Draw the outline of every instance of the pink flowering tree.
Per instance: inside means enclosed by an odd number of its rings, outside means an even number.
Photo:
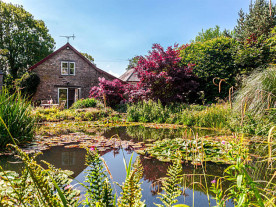
[[[125,84],[121,81],[119,79],[115,79],[112,81],[107,80],[104,78],[99,78],[99,86],[95,86],[91,88],[90,93],[90,97],[102,100],[105,99],[107,104],[107,105],[112,107],[118,105],[118,104],[126,102],[125,92],[126,92]]]
[[[179,54],[179,50],[176,44],[174,47],[168,47],[165,51],[163,47],[158,44],[154,44],[151,50],[147,56],[140,56],[138,63],[135,69],[138,73],[140,80],[137,87],[140,90],[136,91],[147,99],[160,100],[164,104],[172,102],[193,102],[196,98],[198,87],[199,86],[198,79],[192,72],[192,65],[184,66],[180,64],[181,60]]]

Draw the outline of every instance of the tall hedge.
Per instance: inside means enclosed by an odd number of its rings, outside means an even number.
[[[216,97],[223,98],[227,97],[229,89],[231,85],[235,85],[235,78],[238,72],[234,59],[236,43],[234,39],[226,37],[219,37],[203,42],[199,42],[188,45],[183,46],[180,55],[182,59],[181,64],[187,65],[190,63],[194,64],[193,70],[194,74],[200,78],[200,90],[205,92],[204,93],[206,101],[215,101]],[[225,80],[228,84],[224,82],[222,83],[221,94],[218,90],[218,86],[213,85],[213,79],[217,77]]]

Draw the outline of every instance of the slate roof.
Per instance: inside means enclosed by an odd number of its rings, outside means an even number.
[[[118,78],[98,68],[85,57],[79,52],[71,45],[69,44],[71,43],[66,43],[66,44],[46,57],[34,65],[29,68],[28,70],[32,70],[37,67],[37,66],[41,64],[52,57],[53,56],[58,53],[64,49],[68,47],[71,49],[85,61],[97,71],[101,74],[105,74],[109,76],[114,79],[118,79]]]
[[[130,69],[128,70],[124,73],[124,74],[119,77],[119,79],[123,80],[121,81],[130,82],[139,82],[140,80],[138,77],[136,72],[135,69]]]

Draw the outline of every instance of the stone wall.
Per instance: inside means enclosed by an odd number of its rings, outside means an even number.
[[[109,80],[115,79],[113,77],[101,72],[97,70],[83,59],[75,52],[71,48],[67,47],[54,55],[39,65],[32,70],[40,77],[40,83],[37,89],[37,91],[33,98],[34,102],[42,100],[48,100],[53,99],[54,103],[58,103],[58,88],[81,88],[81,98],[85,98],[89,97],[89,92],[92,86],[97,86],[99,82],[98,79],[99,77],[103,77]],[[61,61],[68,61],[75,62],[75,75],[61,75]]]

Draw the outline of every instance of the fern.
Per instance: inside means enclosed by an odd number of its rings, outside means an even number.
[[[47,171],[35,162],[35,157],[31,157],[24,152],[16,146],[12,146],[16,150],[20,157],[24,162],[25,168],[22,172],[21,176],[13,172],[6,172],[1,169],[2,173],[0,174],[1,180],[0,185],[1,201],[0,205],[5,206],[48,206],[54,206],[56,207],[61,206],[76,205],[77,201],[78,191],[66,187],[72,180],[68,178],[72,173],[68,171],[64,171],[54,168],[52,165],[48,164],[49,169]]]
[[[103,167],[103,163],[101,159],[99,154],[94,150],[87,150],[86,161],[86,166],[87,164],[90,168],[87,172],[87,174],[85,182],[88,183],[86,195],[86,199],[83,203],[84,205],[91,206],[111,207],[115,205],[113,205],[113,200],[112,189],[108,179],[104,171]]]
[[[121,196],[118,200],[118,207],[140,207],[145,206],[144,201],[141,201],[142,196],[141,191],[141,185],[140,181],[143,175],[143,168],[142,166],[139,158],[137,158],[133,165],[131,170],[127,176],[123,186],[121,186],[122,189]]]
[[[161,197],[158,197],[166,207],[170,207],[175,203],[177,202],[177,197],[181,195],[181,190],[178,184],[181,183],[181,179],[180,175],[182,171],[181,159],[179,158],[173,162],[173,165],[169,166],[168,170],[167,171],[167,176],[169,177],[164,178],[162,182],[162,189],[164,192],[165,193],[161,194],[160,193]],[[164,206],[160,204],[155,204],[156,206],[160,207]]]

